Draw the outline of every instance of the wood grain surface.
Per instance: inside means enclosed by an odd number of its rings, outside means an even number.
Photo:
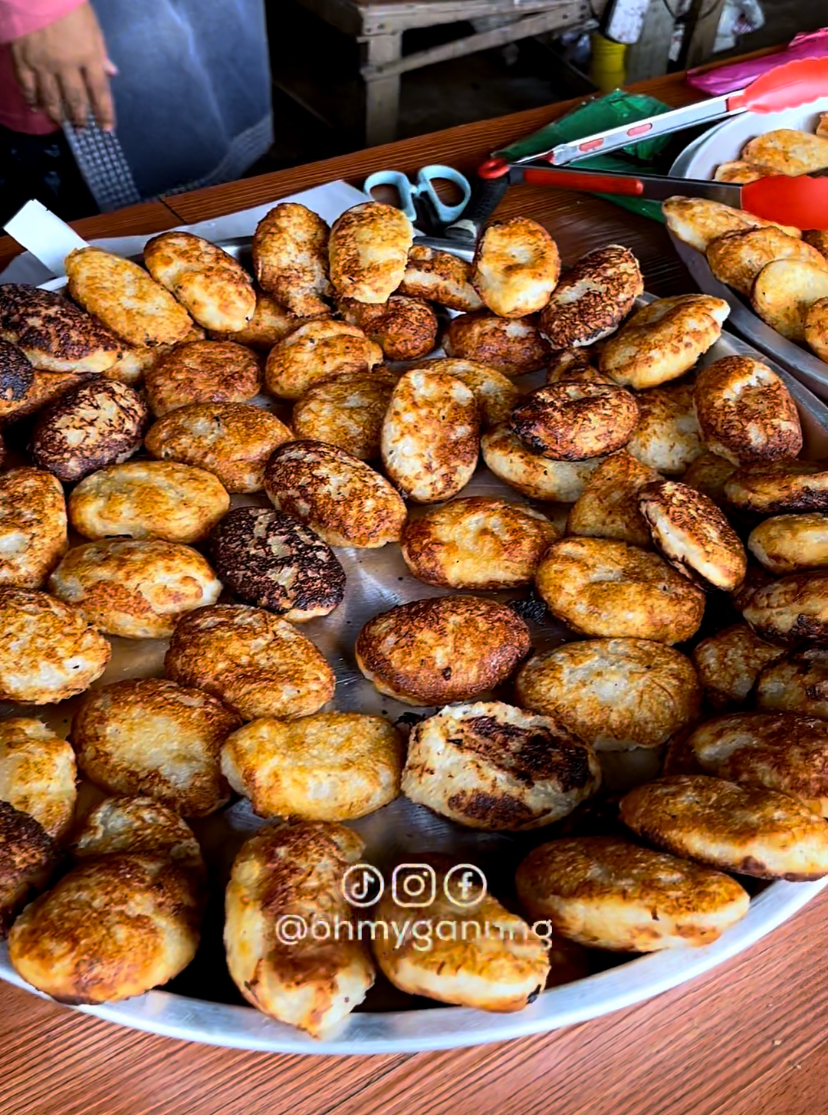
[[[200,1046],[123,1030],[0,983],[0,1115],[372,1115],[518,1113],[531,1115],[819,1115],[828,1107],[820,1074],[828,1069],[828,1046],[823,1035],[828,1012],[828,951],[825,947],[828,895],[825,891],[801,913],[744,954],[703,977],[641,1005],[575,1027],[514,1042],[432,1054],[362,1058],[304,1057],[258,1054]],[[161,229],[261,203],[340,176],[358,183],[372,170],[387,166],[409,171],[426,162],[447,161],[469,169],[499,142],[532,130],[568,106],[557,105],[188,195],[78,224],[80,232],[90,237]],[[503,203],[503,213],[529,212],[553,230],[567,257],[616,240],[631,246],[644,261],[648,289],[664,295],[692,287],[660,227],[595,198],[516,187]],[[677,77],[648,82],[641,88],[675,105],[695,96]]]

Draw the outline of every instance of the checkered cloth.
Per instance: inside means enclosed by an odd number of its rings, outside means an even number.
[[[64,124],[63,130],[70,148],[85,181],[101,212],[108,212],[139,203],[142,199],[123,151],[115,133],[102,131],[91,116],[84,130],[77,130],[69,124]]]

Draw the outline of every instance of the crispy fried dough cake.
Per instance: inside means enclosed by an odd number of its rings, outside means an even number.
[[[61,839],[72,824],[77,796],[76,784],[77,770],[72,746],[37,719],[16,717],[0,721],[0,800],[33,817],[52,838]]]
[[[67,511],[62,486],[56,477],[47,472],[31,468],[18,468],[0,475],[0,584],[28,588],[40,588],[67,548]]]
[[[610,376],[617,384],[641,389],[653,387],[682,376],[720,337],[723,324],[729,313],[729,306],[723,300],[702,294],[694,294],[656,300],[637,311],[603,347],[600,358],[600,371]]]
[[[706,251],[706,257],[715,278],[749,298],[756,278],[765,266],[774,260],[787,259],[801,261],[828,272],[828,261],[813,247],[801,239],[790,236],[774,226],[770,226],[729,233],[710,243]]]
[[[219,754],[226,737],[240,725],[240,718],[212,695],[158,677],[113,683],[87,693],[72,720],[71,737],[83,774],[112,794],[149,796],[189,817],[202,817],[214,812],[230,799],[229,788],[221,774]]]
[[[9,935],[9,959],[17,972],[26,982],[60,1002],[74,1005],[121,1001],[168,982],[188,965],[195,955],[200,933],[200,912],[197,888],[188,873],[163,858],[129,854],[86,859],[62,878],[55,887],[29,905],[16,921]]]
[[[542,827],[564,817],[599,788],[601,773],[599,761],[590,748],[552,718],[529,713],[501,702],[480,702],[451,706],[417,724],[411,732],[402,784],[403,793],[410,799],[459,824],[484,831],[523,831]]]
[[[550,347],[531,318],[503,318],[486,311],[462,314],[449,321],[443,340],[444,350],[448,356],[482,363],[507,376],[517,376],[540,369],[549,357]]]
[[[695,412],[693,398],[693,384],[680,383],[638,392],[635,397],[639,413],[638,424],[626,445],[627,453],[664,475],[681,475],[703,451],[701,433]]]
[[[426,583],[454,589],[499,590],[531,583],[538,564],[549,545],[559,537],[558,529],[541,513],[521,504],[489,497],[469,497],[457,499],[429,510],[421,517],[409,520],[404,529],[400,544],[404,560],[413,575]]]
[[[805,312],[803,320],[803,340],[820,359],[828,363],[828,297],[821,297],[809,305]]]
[[[456,496],[470,480],[476,468],[479,451],[479,411],[475,395],[463,382],[445,374],[414,369],[403,375],[394,388],[383,423],[381,435],[382,461],[389,479],[407,497],[419,503],[434,503]]]
[[[791,341],[802,342],[805,338],[805,321],[808,310],[816,302],[828,297],[828,268],[823,257],[819,256],[819,262],[785,259],[776,260],[766,265],[756,277],[751,294],[751,305],[764,322]]]
[[[272,348],[268,356],[265,371],[265,383],[268,391],[279,398],[297,399],[312,386],[342,374],[350,373],[367,374],[382,361],[382,349],[357,326],[327,318],[306,322]]]
[[[728,233],[772,225],[795,237],[802,236],[799,229],[766,221],[747,212],[705,198],[688,198],[677,196],[664,201],[662,208],[668,228],[678,239],[703,253],[711,242]]]
[[[788,574],[808,569],[828,567],[828,517],[824,514],[813,513],[778,516],[766,520],[753,529],[748,540],[748,547],[751,552],[764,567],[777,574]]]
[[[556,244],[547,231],[535,221],[524,217],[489,222],[476,247],[471,276],[475,288],[488,308],[501,317],[520,318],[543,309],[556,285],[560,274],[560,258]]]
[[[15,345],[36,370],[48,372],[102,373],[113,365],[120,353],[123,342],[96,319],[56,292],[50,292],[25,284],[7,283],[0,285],[0,339]]]
[[[619,541],[594,538],[570,537],[552,545],[538,568],[535,585],[551,612],[578,634],[591,636],[643,638],[671,644],[685,641],[698,631],[705,605],[704,593],[657,555]]]
[[[756,685],[756,707],[766,711],[785,711],[798,712],[828,720],[828,650],[817,648],[782,656],[783,652],[778,649],[777,656],[764,666]]]
[[[329,241],[330,278],[336,294],[368,303],[384,303],[402,282],[408,262],[408,254],[413,242],[413,228],[408,218],[397,208],[372,201],[360,204],[348,210],[337,219],[331,229]]]
[[[338,447],[311,440],[300,440],[281,445],[272,455],[264,474],[264,488],[274,506],[305,523],[331,546],[380,547],[399,539],[407,514],[405,503],[389,482],[363,462]]]
[[[743,611],[744,617],[759,636],[783,645],[820,644],[828,639],[828,570],[793,574],[758,588],[751,596]]]
[[[686,656],[662,643],[641,639],[616,638],[575,641],[535,656],[518,672],[514,688],[520,705],[551,717],[598,751],[622,751],[637,747],[657,748],[699,717],[702,690],[692,664]]]
[[[643,280],[637,260],[630,250],[617,244],[590,251],[563,273],[540,317],[540,328],[554,349],[558,350],[593,344],[613,333],[632,309],[636,298],[643,293]]]
[[[57,845],[34,817],[17,809],[7,801],[0,800],[0,941],[5,938],[20,910],[37,894],[45,889],[59,862],[60,854]]]
[[[107,798],[87,815],[74,835],[70,851],[75,860],[127,853],[167,859],[178,866],[202,876],[205,870],[200,847],[190,827],[176,811],[147,796]]]
[[[417,298],[422,298],[459,312],[470,312],[483,308],[483,303],[471,282],[471,265],[459,257],[449,252],[434,249],[415,243],[410,249],[403,279],[398,288],[398,293]]]
[[[374,617],[364,625],[357,639],[355,650],[358,667],[380,692],[408,704],[434,706],[476,698],[504,680],[530,651],[529,629],[511,608],[491,600],[467,596],[443,596],[402,604]]]
[[[636,834],[672,853],[735,873],[764,878],[781,878],[793,881],[821,878],[828,873],[828,825],[803,802],[765,787],[739,784],[707,776],[676,775],[664,777],[634,789],[621,800],[621,818]]]
[[[41,591],[6,587],[0,589],[0,700],[29,704],[49,704],[63,701],[84,691],[103,673],[111,653],[110,645],[95,627],[90,626],[82,612]]]
[[[828,511],[828,471],[823,463],[802,460],[786,459],[768,463],[760,462],[739,467],[725,482],[724,492],[727,502],[739,509],[763,515]]]
[[[256,306],[253,315],[243,328],[232,332],[213,330],[208,331],[210,339],[220,341],[233,341],[260,351],[268,352],[272,347],[304,323],[304,319],[293,314],[263,290],[255,288]],[[188,340],[203,339],[199,337],[187,337]]]
[[[747,143],[742,151],[742,157],[752,164],[767,168],[775,173],[792,176],[810,173],[828,166],[828,138],[798,129],[780,128],[764,132]]]
[[[198,236],[182,231],[170,231],[151,238],[144,247],[143,256],[145,265],[153,278],[173,294],[199,325],[206,329],[233,332],[244,329],[256,310],[256,297],[250,277],[240,264],[221,248]]]
[[[230,974],[244,998],[266,1014],[323,1039],[334,1031],[363,999],[375,980],[374,967],[365,945],[345,933],[321,941],[311,934],[290,942],[281,939],[276,927],[323,918],[338,924],[353,922],[355,916],[342,893],[342,880],[349,867],[360,859],[364,845],[359,835],[341,825],[299,822],[287,825],[265,827],[245,842],[235,859],[226,893],[224,940]]]
[[[221,769],[233,789],[249,799],[256,814],[265,817],[298,817],[307,821],[350,821],[371,813],[399,797],[403,755],[402,740],[394,727],[381,717],[353,712],[324,712],[293,720],[260,717],[232,734],[226,741],[221,752]]]
[[[438,358],[421,363],[417,368],[426,372],[437,372],[448,375],[460,380],[470,388],[477,399],[482,425],[486,430],[506,421],[520,396],[519,390],[511,380],[500,372],[476,361],[454,358]]]
[[[192,326],[192,320],[184,307],[142,268],[132,261],[95,247],[88,247],[70,252],[65,261],[69,293],[73,299],[101,321],[107,328],[131,345],[146,346],[173,344],[182,341]]]
[[[587,947],[635,952],[649,952],[667,948],[699,947],[717,939],[722,932],[747,914],[750,899],[744,888],[726,875],[616,838],[596,836],[556,840],[534,849],[518,868],[516,883],[519,900],[532,918],[548,918],[556,932]]]
[[[714,181],[729,182],[739,184],[745,184],[769,176],[773,172],[740,159],[721,163],[716,169],[714,175]]]
[[[311,317],[328,313],[332,289],[328,275],[328,225],[322,218],[301,203],[285,202],[274,207],[259,221],[254,234],[252,248],[254,272],[261,286],[298,317]]]
[[[710,452],[705,451],[691,462],[682,477],[682,483],[700,492],[720,506],[728,502],[725,493],[725,485],[736,470],[737,466],[726,458]]]
[[[398,375],[377,371],[368,376],[363,373],[347,373],[311,386],[294,404],[291,421],[296,438],[322,442],[336,446],[363,461],[379,459],[382,425]]]
[[[481,441],[481,452],[486,465],[495,476],[528,498],[552,502],[572,503],[580,497],[589,479],[603,460],[598,457],[580,461],[557,461],[532,452],[506,423],[483,434]]]
[[[533,452],[558,460],[583,460],[609,454],[623,447],[630,439],[639,419],[638,405],[632,394],[623,388],[613,385],[568,382],[536,388],[513,409],[509,423],[512,430]]]
[[[689,740],[699,764],[707,773],[735,782],[759,785],[799,798],[815,812],[828,817],[828,721],[794,712],[772,712],[734,713],[711,720],[695,729]]]
[[[721,710],[742,704],[748,699],[761,672],[768,664],[774,662],[784,654],[784,650],[761,639],[747,623],[734,624],[697,644],[692,653],[692,660],[702,684],[706,700],[713,708]]]
[[[659,479],[658,472],[637,460],[626,451],[621,451],[606,458],[588,479],[582,493],[571,509],[567,521],[567,534],[615,539],[645,548],[651,545],[650,529],[639,508],[639,494],[642,488]]]
[[[407,361],[423,358],[434,349],[438,331],[438,319],[430,305],[423,300],[394,293],[385,303],[375,304],[362,303],[353,299],[343,298],[338,300],[338,308],[345,321],[362,329],[369,338],[380,347],[386,360]]]
[[[230,493],[251,493],[262,489],[265,466],[274,449],[292,438],[291,430],[274,415],[263,409],[249,404],[231,402],[194,403],[177,408],[155,422],[148,431],[145,440],[145,447],[153,457],[197,467],[213,473]]]
[[[286,621],[262,609],[230,605],[216,605],[198,610],[178,623],[165,658],[165,676],[184,686],[193,686],[217,697],[246,721],[265,716],[288,718],[306,716],[318,711],[334,695],[335,681],[333,672],[314,644]]]
[[[548,938],[539,936],[523,919],[505,909],[490,893],[480,897],[474,892],[462,907],[448,897],[456,878],[461,885],[469,865],[455,864],[450,858],[434,856],[426,863],[434,872],[435,899],[429,906],[429,920],[409,918],[407,906],[398,904],[391,887],[386,889],[376,908],[378,919],[403,926],[402,939],[378,934],[371,945],[381,970],[394,986],[407,993],[465,1007],[498,1012],[521,1011],[543,991],[549,971]]]
[[[252,350],[234,342],[199,340],[178,345],[167,353],[145,373],[145,387],[147,399],[154,416],[160,417],[182,406],[195,403],[234,402],[247,402],[258,393],[261,381],[259,362]]]

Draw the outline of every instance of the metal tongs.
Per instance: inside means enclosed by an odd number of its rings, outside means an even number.
[[[498,184],[501,195],[510,184],[521,183],[623,196],[637,196],[661,201],[676,195],[708,198],[747,211],[765,219],[808,229],[828,228],[828,179],[803,175],[795,177],[780,175],[768,176],[746,184],[563,168],[579,159],[614,151],[640,139],[671,133],[695,125],[747,112],[766,114],[800,106],[828,94],[828,58],[793,60],[760,76],[744,89],[556,146],[547,151],[510,162],[493,157],[481,166],[478,173],[482,180]]]

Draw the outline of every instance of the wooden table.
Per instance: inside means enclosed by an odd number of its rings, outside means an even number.
[[[823,1037],[828,1010],[827,892],[742,956],[691,983],[634,1008],[572,1028],[519,1041],[452,1052],[369,1058],[309,1058],[256,1054],[198,1046],[122,1030],[0,984],[0,1112],[4,1115],[392,1115],[424,1111],[432,1115],[484,1115],[488,1112],[569,1115],[816,1115],[826,1109],[821,1075],[828,1072],[828,1046]],[[358,182],[370,171],[387,165],[410,171],[427,161],[449,161],[469,169],[498,142],[532,129],[569,106],[560,105],[211,189],[78,224],[86,237],[155,230],[261,203],[339,176]],[[501,207],[503,213],[525,212],[542,221],[555,235],[569,259],[594,246],[614,241],[630,245],[643,260],[648,289],[663,295],[693,289],[662,228],[599,200],[524,187],[512,190]],[[651,94],[678,105],[695,97],[676,77],[642,85]],[[0,240],[0,264],[14,248]]]

